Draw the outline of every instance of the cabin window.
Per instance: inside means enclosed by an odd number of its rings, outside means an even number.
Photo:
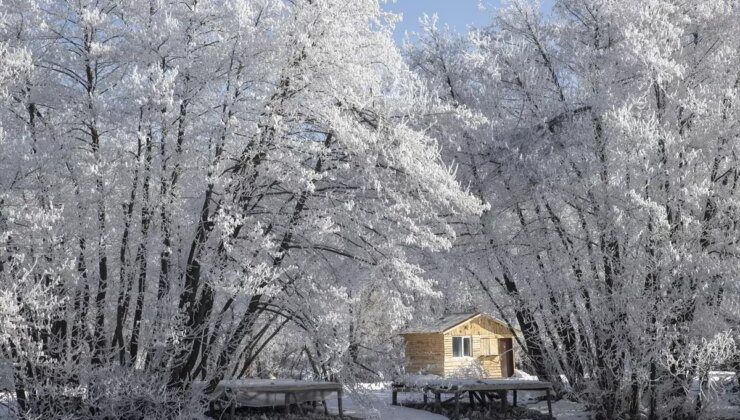
[[[459,357],[472,356],[471,337],[452,337],[453,351],[453,357]]]

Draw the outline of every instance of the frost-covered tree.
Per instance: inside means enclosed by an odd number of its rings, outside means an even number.
[[[489,25],[462,38],[447,34],[431,21],[408,52],[411,65],[447,103],[485,115],[489,123],[473,130],[445,117],[433,121],[448,160],[459,166],[458,178],[492,208],[460,229],[459,254],[439,268],[458,279],[447,295],[450,306],[472,297],[482,307],[498,312],[522,329],[528,364],[540,375],[561,383],[563,390],[584,399],[607,417],[636,416],[641,409],[651,418],[689,415],[701,404],[686,397],[688,380],[707,370],[702,355],[722,352],[696,350],[717,342],[738,325],[737,203],[740,72],[738,40],[740,9],[736,1],[677,2],[668,0],[643,1],[557,0],[552,17],[544,19],[536,4],[514,0]],[[465,294],[453,293],[459,284],[467,285]],[[715,368],[727,359],[713,358]]]
[[[18,409],[32,417],[61,413],[98,417],[186,413],[201,400],[189,396],[193,379],[207,382],[206,394],[220,379],[246,374],[272,340],[284,331],[302,339],[307,356],[336,368],[323,353],[360,367],[359,349],[380,351],[386,343],[369,335],[382,322],[390,331],[409,318],[414,298],[434,293],[430,282],[407,254],[409,249],[444,250],[456,236],[449,218],[470,216],[483,210],[482,202],[461,188],[452,171],[443,163],[435,140],[421,127],[427,115],[459,113],[426,91],[395,50],[389,28],[395,18],[380,11],[378,1],[299,0],[209,1],[166,2],[155,0],[112,1],[6,0],[0,6],[0,113],[3,132],[0,176],[0,352],[13,366]]]

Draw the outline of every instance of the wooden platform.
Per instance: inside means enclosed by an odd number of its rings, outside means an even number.
[[[305,402],[322,402],[326,411],[326,400],[336,393],[340,418],[343,418],[342,393],[342,384],[331,382],[306,381],[285,379],[272,380],[268,379],[247,379],[245,380],[223,380],[219,382],[213,394],[219,400],[227,404],[233,417],[237,408],[242,407],[268,407],[283,406],[288,413],[290,405],[298,405]],[[193,387],[206,387],[206,382],[193,382]]]
[[[501,401],[502,411],[506,411],[507,397],[508,390],[513,392],[513,406],[517,406],[517,391],[521,390],[536,391],[545,391],[547,400],[549,418],[553,419],[551,398],[552,386],[551,382],[509,379],[454,380],[441,378],[437,379],[427,379],[422,378],[411,381],[396,380],[392,385],[392,404],[397,406],[397,392],[423,392],[425,405],[428,401],[428,393],[434,394],[436,404],[444,404],[453,403],[455,407],[455,418],[459,418],[459,399],[467,393],[471,406],[475,406],[476,402],[485,406],[493,400],[493,394],[497,394]],[[442,394],[453,394],[453,397],[443,401]]]

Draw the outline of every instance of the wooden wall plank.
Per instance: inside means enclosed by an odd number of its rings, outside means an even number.
[[[429,374],[444,375],[444,343],[442,334],[409,334],[404,336],[406,343],[406,372],[413,374]]]

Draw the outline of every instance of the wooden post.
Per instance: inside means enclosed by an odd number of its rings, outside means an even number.
[[[504,413],[506,412],[507,404],[507,391],[505,390],[503,390],[499,392],[499,393],[501,401],[501,412]]]
[[[397,398],[397,390],[394,386],[392,389],[392,405],[398,405]]]
[[[423,396],[423,402],[425,406],[427,405],[428,401],[428,395],[426,390],[425,389]]]
[[[342,390],[341,385],[337,393],[338,406],[338,410],[340,419],[344,419],[343,414],[342,395]]]
[[[547,390],[546,388],[546,394],[548,409],[549,418],[552,419],[553,419],[552,408],[551,399],[551,395],[549,387]]]
[[[322,402],[324,410],[324,414],[327,416],[329,415],[328,410],[328,406],[326,400],[322,400]]]
[[[454,415],[456,420],[459,420],[460,418],[460,412],[459,408],[460,398],[460,392],[458,392],[456,391],[454,395],[455,395],[455,413]]]
[[[470,391],[468,392],[469,396],[469,401],[471,409],[475,407],[474,392],[472,391]]]
[[[440,392],[435,392],[435,404],[438,408],[441,407],[441,396]]]
[[[234,419],[235,417],[236,403],[236,394],[232,392],[230,388],[226,388],[223,395],[228,397],[230,401],[229,412],[230,419]]]
[[[517,391],[515,388],[513,391],[513,407],[517,407]]]

